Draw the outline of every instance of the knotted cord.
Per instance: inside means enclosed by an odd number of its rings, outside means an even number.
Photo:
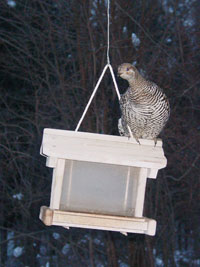
[[[116,92],[119,100],[120,100],[121,97],[119,91],[115,77],[112,66],[111,67],[109,54],[110,44],[110,0],[107,0],[107,63],[103,70],[101,75],[97,83],[89,100],[81,117],[79,121],[75,130],[75,131],[79,131],[78,130],[82,122],[89,107],[95,95],[98,88],[105,73],[108,67],[110,70],[111,74]]]

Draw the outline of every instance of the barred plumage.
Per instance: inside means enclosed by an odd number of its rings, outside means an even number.
[[[153,139],[156,144],[156,139],[159,134],[162,130],[168,120],[170,112],[169,102],[166,96],[162,91],[156,84],[152,82],[147,80],[141,76],[135,67],[128,63],[124,63],[118,67],[118,75],[122,78],[127,80],[129,84],[127,91],[121,96],[120,104],[121,112],[121,118],[118,123],[118,127],[120,135],[130,136],[129,132],[128,127],[129,126],[133,136],[139,142],[138,138],[147,139]]]

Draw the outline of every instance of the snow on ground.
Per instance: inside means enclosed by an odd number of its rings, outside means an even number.
[[[16,2],[12,0],[7,0],[7,4],[11,7],[15,7],[16,6]]]
[[[21,193],[16,193],[18,194],[14,194],[13,197],[15,199],[22,200],[23,196],[23,194]]]
[[[60,234],[55,232],[52,234],[52,235],[54,239],[58,240],[60,238]]]
[[[62,249],[62,253],[65,255],[69,253],[70,247],[70,245],[69,244],[65,244]]]
[[[24,248],[25,247],[22,247],[18,246],[14,248],[13,253],[14,257],[20,257],[22,255]]]
[[[137,48],[140,44],[141,43],[140,40],[135,33],[132,33],[131,37],[132,39],[132,43],[135,48]]]

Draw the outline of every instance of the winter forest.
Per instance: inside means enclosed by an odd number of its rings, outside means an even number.
[[[45,226],[39,219],[40,206],[49,205],[52,176],[52,169],[45,167],[45,158],[40,156],[40,147],[44,128],[74,130],[79,120],[97,81],[106,63],[107,35],[107,0],[0,0],[0,9],[0,157],[0,266],[10,267],[33,266],[87,266],[108,267],[200,266],[200,260],[200,192],[200,63],[200,2],[196,0],[110,0],[110,58],[115,74],[120,63],[128,62],[135,65],[142,75],[162,87],[170,102],[171,110],[170,120],[161,135],[168,163],[165,169],[160,170],[156,180],[148,179],[145,201],[144,215],[157,221],[157,232],[155,237],[138,234],[123,235],[117,232],[102,231],[73,228],[69,230],[61,227]],[[118,135],[117,123],[120,116],[119,103],[110,74],[108,70],[81,126],[80,131],[112,135]],[[127,81],[117,78],[120,94],[127,88]]]

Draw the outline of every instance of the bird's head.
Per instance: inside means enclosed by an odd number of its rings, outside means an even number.
[[[139,74],[137,70],[134,66],[129,63],[125,63],[121,64],[118,68],[118,76],[120,76],[122,78],[127,80],[128,81],[134,80],[137,79],[138,75]]]

